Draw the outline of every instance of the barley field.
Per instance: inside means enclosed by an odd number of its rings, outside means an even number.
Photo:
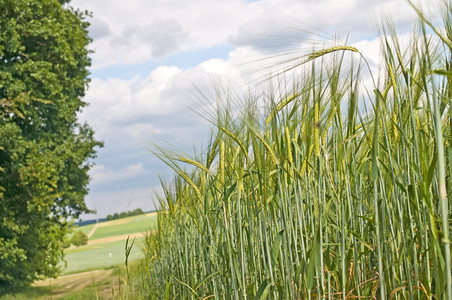
[[[401,43],[390,20],[380,27],[382,59],[378,74],[372,71],[359,49],[343,43],[301,54],[291,70],[291,81],[271,77],[272,84],[265,92],[233,97],[225,92],[217,109],[207,114],[213,128],[209,146],[192,157],[155,146],[153,152],[175,170],[173,181],[162,181],[164,195],[159,199],[162,209],[158,214],[158,230],[146,238],[146,256],[136,288],[156,299],[452,299],[450,246],[451,206],[447,195],[452,194],[452,82],[451,54],[452,46],[451,2],[442,1],[437,15],[443,22],[434,25],[413,5],[419,17],[408,43]]]

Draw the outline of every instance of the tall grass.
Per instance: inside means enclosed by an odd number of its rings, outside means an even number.
[[[147,238],[147,260],[142,272],[142,287],[155,299],[347,299],[355,298],[404,299],[451,299],[450,241],[451,209],[446,193],[451,194],[452,148],[451,23],[452,11],[449,1],[441,4],[442,27],[436,29],[418,9],[419,22],[406,49],[401,45],[391,25],[381,27],[383,60],[381,81],[368,88],[363,82],[369,71],[358,49],[341,45],[300,56],[301,62],[294,80],[288,84],[283,81],[266,93],[243,99],[239,108],[237,99],[210,116],[214,129],[209,146],[198,158],[188,157],[158,148],[153,152],[174,169],[176,174],[172,183],[162,182],[165,196],[160,199],[162,208],[158,215],[158,231]]]

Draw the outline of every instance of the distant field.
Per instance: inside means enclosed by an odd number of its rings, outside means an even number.
[[[157,224],[157,220],[156,215],[148,214],[124,218],[106,222],[99,223],[98,227],[90,239],[91,240],[108,237],[121,235],[140,232],[144,232],[155,229]],[[89,229],[87,229],[88,233],[95,225],[88,225]],[[86,226],[82,226],[81,229]]]
[[[87,234],[89,234],[89,233],[95,225],[96,224],[92,224],[84,226],[77,228],[79,229],[83,232]]]
[[[67,251],[65,256],[68,264],[63,274],[71,274],[89,270],[92,270],[111,267],[120,264],[124,264],[125,258],[125,240],[121,240],[108,243],[92,245],[88,245],[68,250]],[[132,261],[143,257],[142,248],[144,238],[143,236],[136,239],[128,260]]]
[[[111,267],[119,264],[123,264],[125,260],[125,245],[127,237],[130,235],[130,242],[136,237],[135,242],[129,257],[129,261],[133,261],[142,257],[142,249],[144,238],[143,233],[155,229],[157,224],[157,218],[156,214],[152,213],[99,223],[96,230],[90,238],[88,244],[83,246],[65,250],[65,258],[67,262],[67,266],[63,274],[71,274],[84,271]],[[95,224],[79,227],[83,232],[88,233],[94,228]]]

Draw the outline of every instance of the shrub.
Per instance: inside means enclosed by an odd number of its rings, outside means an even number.
[[[80,230],[79,230],[75,232],[71,239],[71,244],[78,247],[79,246],[81,246],[87,244],[88,240],[88,238],[87,234]]]

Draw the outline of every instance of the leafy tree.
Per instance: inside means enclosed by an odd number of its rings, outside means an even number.
[[[77,231],[76,230],[71,238],[71,244],[75,246],[80,246],[84,245],[88,243],[88,238],[87,234],[80,230]]]
[[[63,240],[68,228],[67,218],[77,218],[81,213],[90,212],[84,201],[89,180],[90,159],[95,156],[95,148],[102,144],[94,139],[92,129],[86,124],[79,124],[77,114],[85,104],[82,100],[88,81],[89,52],[86,48],[90,41],[87,30],[89,24],[85,19],[86,14],[68,7],[68,1],[46,0],[0,0],[0,250],[0,292],[20,287],[42,276],[56,276],[61,270]]]
[[[140,208],[136,208],[138,209],[133,210],[131,215],[134,216],[144,214],[144,211]]]

